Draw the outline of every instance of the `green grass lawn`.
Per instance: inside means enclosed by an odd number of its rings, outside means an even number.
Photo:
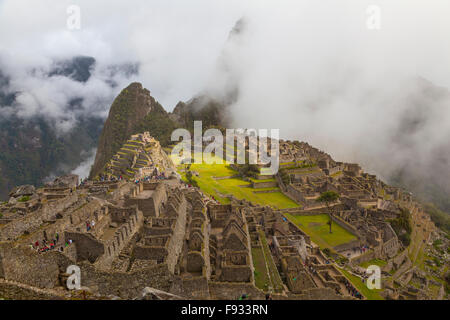
[[[230,194],[239,199],[245,199],[260,205],[266,206],[267,205],[281,209],[298,207],[298,204],[280,192],[266,193],[254,193],[255,189],[251,188],[250,184],[242,179],[236,178],[217,180],[213,177],[226,177],[235,175],[237,172],[227,167],[227,163],[221,164],[210,164],[205,163],[201,164],[192,164],[190,168],[191,171],[195,171],[199,173],[199,177],[193,176],[202,191],[214,197],[222,203],[230,203],[226,195]],[[185,172],[180,172],[183,179],[185,178]],[[185,165],[179,165],[178,168],[183,169]]]
[[[255,269],[255,283],[256,287],[257,287],[264,291],[267,291],[268,287],[270,284],[270,280],[269,278],[265,260],[264,258],[264,254],[261,248],[251,248],[253,262]]]
[[[339,268],[339,269],[345,276],[360,292],[363,295],[369,300],[384,300],[384,299],[379,293],[381,290],[374,289],[372,290],[367,287],[362,281],[359,277],[353,275],[346,271],[346,270]]]
[[[288,219],[295,224],[309,236],[313,242],[317,244],[321,249],[328,248],[332,248],[338,245],[346,243],[358,238],[334,222],[332,224],[332,234],[329,233],[329,226],[327,223],[329,219],[328,215],[325,214],[308,216],[298,216],[287,214],[285,214]]]
[[[268,269],[272,283],[272,285],[273,289],[277,292],[281,292],[283,289],[283,283],[274,262],[268,246],[267,240],[263,231],[261,230],[259,231],[260,235],[260,240],[262,247],[264,255],[266,258],[266,265]]]
[[[387,263],[386,261],[379,259],[373,259],[371,260],[360,264],[361,267],[366,268],[370,266],[371,265],[376,265],[380,267],[382,267],[386,265]]]

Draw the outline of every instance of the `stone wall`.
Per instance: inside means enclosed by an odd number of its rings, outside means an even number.
[[[59,201],[43,204],[42,208],[22,218],[17,219],[11,222],[0,228],[0,241],[11,240],[15,240],[22,235],[25,231],[32,232],[38,229],[45,221],[55,219],[55,217],[58,213],[62,213],[71,206],[75,204],[79,200],[77,195],[72,195],[59,200]]]
[[[369,261],[376,258],[377,256],[376,252],[373,250],[370,251],[365,253],[359,256],[355,257],[351,259],[350,260],[352,264],[358,265],[365,262]]]
[[[166,264],[162,264],[149,268],[137,270],[129,273],[121,272],[115,272],[103,271],[95,268],[89,264],[85,263],[79,264],[81,271],[81,285],[86,286],[98,292],[102,295],[115,295],[127,299],[131,299],[141,295],[142,291],[145,287],[149,287],[168,292],[170,292],[175,279],[175,278],[168,269]]]
[[[301,192],[289,184],[285,185],[281,179],[278,174],[275,177],[282,192],[292,200],[298,204],[301,204],[306,202],[306,201]]]
[[[6,280],[0,279],[0,298],[8,299],[13,300],[57,300],[62,298],[57,295],[50,292],[43,290],[27,286],[22,284],[11,282]]]
[[[273,188],[278,186],[277,182],[275,181],[269,181],[265,182],[253,182],[252,184],[253,188],[257,189],[264,188]]]
[[[35,287],[44,288],[53,288],[59,285],[59,274],[67,269],[66,267],[75,263],[63,254],[57,251],[51,251],[39,254],[34,250],[28,247],[13,247],[9,245],[5,245],[0,248],[1,263],[2,277],[9,280],[30,285]]]
[[[336,251],[339,252],[340,252],[348,250],[362,246],[359,240],[354,240],[343,244],[338,245],[332,248]]]
[[[163,260],[167,257],[168,253],[168,252],[167,248],[163,247],[146,246],[142,246],[138,245],[134,247],[133,252],[133,256],[135,259],[148,260]]]
[[[143,213],[145,217],[157,217],[160,215],[161,209],[163,205],[167,200],[167,194],[165,185],[161,183],[143,183],[142,186],[143,191],[147,191],[152,190],[152,194],[147,198],[141,198],[136,195],[136,197],[127,198],[125,205],[127,206],[136,205]]]
[[[187,203],[186,198],[181,194],[181,201],[179,205],[176,209],[178,217],[174,227],[172,236],[169,243],[168,250],[169,254],[167,258],[167,264],[170,271],[174,272],[177,261],[180,254],[182,250],[183,243],[186,230],[185,231],[186,225]]]
[[[334,215],[331,215],[332,220],[337,224],[346,230],[359,238],[360,238],[360,233],[357,231],[355,227],[344,221],[338,217]]]
[[[71,239],[73,242],[73,244],[76,248],[76,261],[78,262],[86,260],[93,263],[101,256],[105,253],[105,247],[103,243],[94,238],[91,234],[87,233],[69,232],[64,232],[65,239]]]
[[[130,210],[130,215],[127,221],[121,225],[116,231],[112,239],[104,242],[105,248],[105,254],[96,262],[96,266],[103,268],[110,266],[114,259],[119,255],[121,251],[128,243],[133,236],[141,227],[143,223],[143,217],[142,213],[134,208],[133,215]]]
[[[221,269],[221,275],[220,277],[221,281],[232,282],[251,282],[252,280],[252,271],[249,265],[244,265],[242,266],[222,266]]]

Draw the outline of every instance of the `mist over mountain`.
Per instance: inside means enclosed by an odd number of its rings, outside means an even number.
[[[87,165],[85,161],[94,154],[104,120],[103,112],[107,112],[117,85],[138,72],[138,67],[134,64],[108,66],[102,71],[97,70],[95,57],[76,56],[69,59],[52,61],[47,67],[30,68],[24,72],[26,79],[20,77],[20,73],[0,70],[0,147],[3,151],[0,155],[0,197],[5,200],[12,186],[19,184],[34,184],[39,185],[55,176],[74,171],[83,176],[87,176],[92,160]],[[96,91],[103,86],[104,91]],[[0,59],[0,66],[5,64]],[[104,73],[104,80],[100,79]]]
[[[284,6],[273,11],[262,7],[257,14],[246,16],[238,23],[228,40],[207,90],[212,97],[223,97],[224,93],[233,93],[234,101],[227,107],[232,116],[231,126],[236,127],[259,128],[279,128],[281,137],[307,141],[327,152],[340,161],[357,162],[386,181],[406,188],[423,200],[435,202],[443,210],[450,211],[450,93],[447,88],[427,79],[426,75],[431,77],[433,50],[447,51],[449,46],[436,42],[442,34],[439,23],[422,23],[429,12],[416,13],[412,7],[405,7],[406,15],[417,17],[417,25],[413,26],[406,20],[397,20],[398,25],[393,25],[394,8],[384,16],[385,26],[379,33],[371,33],[356,24],[362,17],[350,15],[346,21],[336,14],[348,11],[331,6],[312,5],[298,10],[294,7],[288,16]],[[412,49],[411,41],[427,43],[421,52]],[[406,33],[406,29],[418,30],[418,38],[413,39]],[[396,37],[403,40],[393,45],[391,40]],[[431,42],[426,36],[435,38]]]

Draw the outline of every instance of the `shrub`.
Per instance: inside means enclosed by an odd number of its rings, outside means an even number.
[[[30,200],[30,196],[24,196],[19,199],[17,200],[20,202],[26,202]]]
[[[280,173],[280,177],[283,183],[287,185],[288,184],[290,183],[290,178],[289,174],[284,170],[283,169],[279,170]]]
[[[406,233],[403,233],[403,234],[399,236],[399,238],[402,243],[405,247],[409,246],[409,245],[411,241],[410,234]]]
[[[436,248],[442,244],[443,243],[441,239],[438,239],[433,242],[433,246]]]
[[[232,167],[232,169],[236,170],[241,178],[256,178],[260,172],[258,166],[254,164],[241,164],[243,165],[237,164]]]
[[[391,226],[397,235],[404,246],[409,246],[411,240],[410,237],[412,230],[411,224],[410,221],[410,214],[409,210],[402,208],[401,207],[399,216],[395,219],[391,219],[389,222]]]
[[[433,257],[433,260],[437,267],[441,267],[442,265],[441,261],[437,258],[435,257]]]
[[[193,186],[198,188],[199,187],[197,181],[194,179],[191,171],[187,171],[186,173],[186,177],[187,183]]]

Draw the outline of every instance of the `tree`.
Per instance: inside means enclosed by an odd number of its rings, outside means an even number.
[[[260,171],[259,167],[257,165],[253,164],[243,164],[241,165],[239,164],[234,166],[231,168],[237,171],[238,171],[239,176],[243,178],[255,178],[259,175]]]
[[[336,201],[340,198],[340,196],[337,192],[333,191],[325,191],[315,200],[318,202],[325,203],[328,212],[329,218],[328,224],[330,229],[329,230],[330,233],[332,233],[332,218],[331,220],[332,213],[332,209],[330,206],[330,204]]]
[[[279,170],[280,176],[280,177],[283,183],[286,185],[290,184],[291,180],[290,179],[290,175],[285,171],[287,170],[281,169]]]

